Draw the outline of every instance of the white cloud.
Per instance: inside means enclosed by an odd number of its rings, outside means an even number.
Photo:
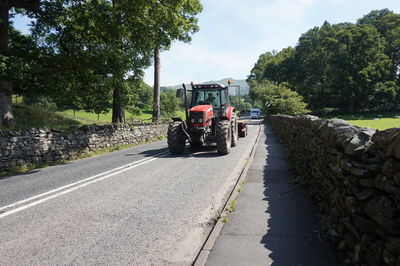
[[[329,1],[335,4],[340,4],[346,1],[347,0],[331,0]]]
[[[204,57],[203,57],[199,55],[197,56],[197,60],[201,62],[204,61]]]
[[[304,4],[310,5],[315,3],[315,0],[298,0],[299,3]]]

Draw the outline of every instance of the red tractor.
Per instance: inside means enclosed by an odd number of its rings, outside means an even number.
[[[183,89],[177,89],[177,97],[184,98],[185,106],[186,122],[179,118],[174,118],[168,129],[168,147],[171,153],[179,154],[184,152],[186,140],[188,140],[192,148],[203,146],[204,143],[216,143],[218,154],[224,155],[229,154],[231,147],[235,147],[239,136],[243,137],[247,135],[247,121],[239,121],[234,108],[230,104],[228,88],[220,84],[203,84],[193,85],[192,82],[191,98],[189,102],[188,100],[186,87],[183,83]]]

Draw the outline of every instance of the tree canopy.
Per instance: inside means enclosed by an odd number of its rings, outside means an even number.
[[[251,88],[253,97],[257,97],[256,88],[261,81],[266,80],[279,84],[283,83],[300,94],[312,110],[317,113],[332,110],[343,112],[354,112],[366,110],[383,110],[400,108],[400,41],[400,15],[386,9],[373,11],[358,20],[357,24],[347,23],[331,24],[326,22],[320,27],[314,27],[301,35],[296,46],[286,48],[279,52],[274,51],[261,54],[248,78]]]
[[[41,0],[38,11],[20,10],[16,11],[34,18],[31,29],[32,35],[23,35],[10,28],[11,36],[11,51],[18,51],[18,61],[8,55],[2,54],[0,65],[0,75],[6,76],[14,82],[14,92],[46,95],[58,102],[67,101],[81,109],[98,113],[106,112],[112,102],[113,110],[113,122],[125,122],[124,109],[125,105],[140,104],[134,100],[141,93],[143,70],[150,66],[154,47],[161,46],[166,49],[172,45],[174,41],[190,41],[190,36],[198,30],[196,15],[203,10],[199,0],[186,0],[182,1],[170,0],[106,0]],[[13,76],[8,73],[19,73]]]

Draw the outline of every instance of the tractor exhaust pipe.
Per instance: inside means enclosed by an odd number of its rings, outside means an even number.
[[[184,93],[185,109],[185,116],[187,122],[188,120],[188,111],[187,96],[187,90],[185,85],[183,82]]]

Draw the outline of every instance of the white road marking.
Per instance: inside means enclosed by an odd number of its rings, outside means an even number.
[[[122,166],[102,173],[58,188],[20,201],[14,203],[0,208],[0,211],[10,208],[32,201],[32,202],[22,206],[0,214],[0,219],[34,206],[40,204],[49,200],[60,196],[74,191],[78,189],[89,185],[108,178],[126,171],[148,163],[164,156],[170,152],[162,152],[164,153],[157,154],[149,158],[147,158],[127,164]],[[40,198],[49,194],[54,194],[53,195],[34,201],[33,200]],[[60,190],[64,190],[55,194],[54,193],[60,191]]]

